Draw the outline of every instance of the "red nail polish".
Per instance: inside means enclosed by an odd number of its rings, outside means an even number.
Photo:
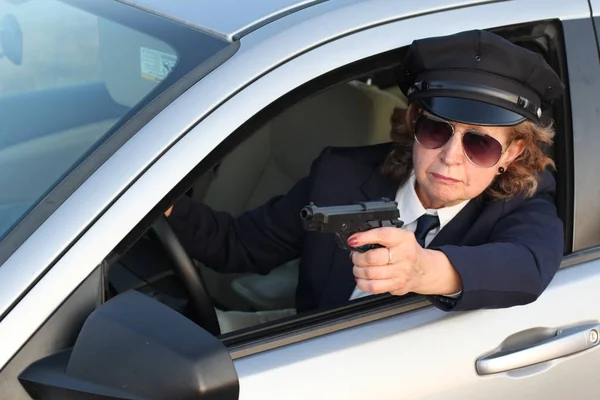
[[[358,240],[355,238],[350,238],[349,240],[348,238],[348,243],[350,246],[354,246],[358,245]]]

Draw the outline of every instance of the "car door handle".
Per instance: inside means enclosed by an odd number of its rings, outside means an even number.
[[[587,323],[556,330],[554,336],[523,348],[498,351],[480,358],[476,362],[476,370],[479,375],[485,375],[498,373],[528,366],[544,362],[574,354],[593,347],[597,346],[599,342],[600,324],[596,323]]]

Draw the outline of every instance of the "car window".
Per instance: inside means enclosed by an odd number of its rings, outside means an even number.
[[[351,81],[338,84],[289,108],[259,129],[225,158],[211,174],[204,177],[193,187],[192,198],[216,210],[224,211],[237,216],[289,191],[298,181],[309,174],[311,165],[327,146],[346,147],[375,145],[390,141],[390,117],[395,108],[406,109],[406,99],[400,91],[393,87],[386,90],[369,83],[364,79],[356,79]],[[267,275],[247,274],[225,279],[229,284],[221,285],[224,289],[211,291],[220,302],[230,308],[236,304],[236,299],[241,299],[246,307],[257,310],[287,310],[295,308],[295,292],[298,281],[299,257],[281,264]],[[210,274],[207,268],[201,267],[204,274]]]
[[[196,181],[184,197],[234,217],[239,216],[290,190],[309,173],[313,161],[329,146],[341,147],[376,146],[390,141],[391,118],[394,110],[407,108],[406,99],[397,86],[394,68],[406,49],[402,48],[346,67],[321,77],[281,99],[231,136],[246,136],[237,146],[226,148],[227,155]],[[228,260],[216,259],[201,262],[195,258],[195,264],[206,284],[221,323],[222,333],[229,333],[256,325],[283,319],[292,320],[298,306],[296,293],[299,283],[299,254],[284,261],[274,260],[247,273],[236,271],[215,272],[210,262],[226,264]],[[109,271],[112,295],[134,288],[143,291],[185,313],[193,312],[186,305],[186,289],[172,272],[174,267],[150,234],[138,241]],[[533,51],[542,54],[555,69],[563,71],[553,47],[543,40],[537,41],[530,36],[536,25],[525,25],[497,31]],[[182,239],[189,245],[191,240],[203,251],[210,252],[213,244],[198,232],[215,224],[215,220],[236,222],[218,213],[203,221],[195,220],[189,236]],[[566,151],[565,139],[571,132],[562,115],[566,104],[555,104],[553,111],[557,128],[561,133],[554,146],[546,149],[551,158]],[[557,161],[557,180],[563,183],[567,165]],[[355,301],[363,305],[383,299],[385,295]],[[252,243],[243,256],[252,259]],[[397,303],[407,301],[409,297],[393,299]],[[296,223],[299,218],[291,218],[285,222]],[[227,253],[227,259],[240,256]],[[332,256],[348,257],[345,253]],[[241,224],[235,228],[244,229]]]
[[[189,193],[191,198],[216,210],[237,216],[289,191],[299,180],[308,174],[312,163],[327,146],[349,147],[380,144],[390,141],[390,117],[395,108],[406,109],[406,97],[394,86],[381,88],[371,83],[368,76],[337,84],[313,96],[308,96],[261,126],[195,183]],[[295,293],[298,282],[299,259],[295,258],[278,266],[267,275],[251,273],[215,273],[211,268],[198,260],[194,261],[216,306],[216,311],[223,334],[237,331],[254,325],[296,315]],[[194,319],[193,307],[187,305],[187,289],[172,271],[176,267],[161,247],[154,232],[150,232],[134,244],[132,248],[110,267],[108,275],[109,290],[113,296],[133,288],[158,299]]]
[[[102,141],[134,115],[136,110],[175,82],[173,74],[181,76],[224,46],[211,44],[202,49],[203,43],[197,41],[199,33],[155,17],[115,2],[99,2],[82,8],[82,2],[47,0],[19,2],[0,0],[0,184],[5,189],[0,196],[0,240],[20,220]],[[195,53],[186,54],[179,44],[187,34],[190,44],[196,41]],[[177,39],[173,39],[173,26],[181,31]]]

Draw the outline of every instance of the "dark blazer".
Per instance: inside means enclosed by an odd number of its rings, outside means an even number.
[[[185,197],[178,201],[169,220],[182,243],[192,257],[220,272],[252,272],[264,274],[287,261],[301,257],[296,298],[297,311],[303,311],[340,306],[347,302],[356,285],[348,252],[336,246],[333,235],[304,231],[299,214],[300,209],[312,201],[318,206],[345,205],[359,201],[378,200],[385,197],[394,199],[398,185],[382,177],[377,170],[390,148],[388,144],[351,148],[326,148],[313,163],[309,175],[297,182],[287,194],[274,197],[263,205],[236,218],[224,212],[216,212]],[[559,266],[563,252],[563,228],[554,203],[555,182],[550,173],[544,173],[536,196],[528,199],[521,197],[485,204],[480,200],[471,200],[452,221],[441,230],[429,246],[445,253],[462,278],[463,293],[455,304],[449,305],[432,296],[430,300],[441,309],[461,310],[508,307],[533,302],[548,285]]]

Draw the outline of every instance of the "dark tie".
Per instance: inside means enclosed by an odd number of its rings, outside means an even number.
[[[425,239],[428,233],[433,229],[439,227],[439,220],[437,216],[425,214],[418,218],[417,228],[414,233],[417,241],[421,246],[421,247],[425,248]]]

